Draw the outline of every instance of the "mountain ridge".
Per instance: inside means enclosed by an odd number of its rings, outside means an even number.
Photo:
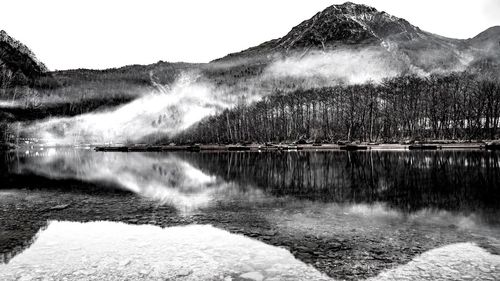
[[[427,72],[437,70],[463,70],[470,65],[477,65],[487,60],[496,66],[500,65],[500,30],[500,26],[494,26],[468,39],[456,39],[446,37],[422,30],[405,19],[386,13],[368,5],[346,2],[342,4],[332,5],[319,12],[294,27],[282,37],[266,41],[256,46],[215,59],[208,64],[238,61],[245,63],[250,58],[253,63],[258,62],[264,65],[274,60],[296,55],[303,56],[312,51],[320,51],[325,52],[341,49],[361,49],[366,47],[377,48],[386,51],[388,56],[399,60],[411,67]],[[50,72],[28,47],[8,35],[4,30],[0,30],[0,66],[3,70],[8,69],[11,75],[20,72],[28,79],[46,72]]]
[[[259,45],[213,60],[212,62],[222,62],[242,59],[252,57],[267,60],[271,60],[294,54],[303,55],[314,50],[326,52],[341,48],[354,49],[368,47],[380,47],[411,66],[426,72],[437,70],[465,70],[471,62],[481,60],[486,54],[479,49],[483,48],[485,42],[492,46],[487,52],[497,51],[490,42],[495,40],[490,37],[500,38],[500,27],[492,27],[469,39],[456,39],[446,37],[422,30],[418,27],[413,25],[406,20],[389,14],[366,5],[348,2],[330,6],[294,27],[283,37],[267,41]]]
[[[4,30],[0,30],[0,71],[2,74],[2,83],[8,83],[9,77],[14,77],[17,83],[35,78],[48,71],[47,67],[37,59],[33,52],[25,45],[12,37]]]

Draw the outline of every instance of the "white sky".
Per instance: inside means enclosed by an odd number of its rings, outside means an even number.
[[[88,68],[102,68],[115,67],[131,64],[149,64],[159,60],[170,61],[204,62],[283,36],[294,26],[330,5],[346,2],[334,0],[160,0],[43,0],[0,0],[0,27],[32,49],[40,60],[51,69]],[[427,31],[454,38],[469,38],[494,25],[500,25],[500,0],[354,0],[351,2],[364,3],[402,18]]]

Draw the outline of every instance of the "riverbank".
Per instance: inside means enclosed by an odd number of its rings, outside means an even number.
[[[326,150],[347,150],[351,151],[358,150],[474,150],[489,149],[488,145],[484,143],[433,143],[411,144],[357,144],[335,144],[331,143],[319,144],[257,144],[242,145],[237,144],[233,145],[206,144],[186,145],[119,145],[97,146],[93,147],[96,151],[109,152],[144,152],[149,151],[153,152],[168,151],[276,151],[299,150],[311,150],[315,151]],[[496,148],[490,150],[496,150]]]

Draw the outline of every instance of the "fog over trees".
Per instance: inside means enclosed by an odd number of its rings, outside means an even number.
[[[343,85],[294,91],[289,94],[279,90],[250,105],[241,104],[235,107],[206,118],[199,123],[169,140],[181,143],[194,143],[282,142],[304,140],[320,142],[333,142],[338,140],[372,142],[392,142],[408,140],[440,139],[467,140],[493,139],[498,137],[500,110],[500,85],[499,81],[464,72],[447,75],[433,75],[426,77],[411,75],[387,79],[378,84],[370,83],[358,85]]]

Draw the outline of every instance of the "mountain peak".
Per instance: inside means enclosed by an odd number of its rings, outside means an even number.
[[[380,60],[393,61],[416,73],[424,73],[465,70],[474,64],[484,64],[485,59],[495,63],[500,62],[500,26],[490,28],[473,38],[466,40],[447,38],[424,31],[411,24],[406,20],[389,14],[366,5],[349,2],[328,7],[294,27],[283,37],[268,41],[262,44],[237,53],[230,54],[216,61],[232,60],[237,61],[246,61],[250,58],[255,62],[264,65],[276,59],[293,56],[303,57],[310,53],[334,51],[339,50],[355,50],[366,49],[380,51]]]
[[[281,38],[269,41],[257,46],[236,54],[231,54],[225,58],[233,58],[243,56],[267,55],[271,53],[285,53],[308,50],[328,50],[337,48],[343,46],[365,46],[369,45],[382,46],[387,40],[404,41],[410,41],[423,35],[422,31],[405,20],[388,14],[366,5],[349,2],[330,6],[294,27],[290,32]]]
[[[405,34],[410,41],[417,33],[422,32],[418,28],[412,25],[406,20],[389,14],[383,11],[379,11],[375,8],[361,4],[357,4],[350,2],[346,2],[345,4],[333,5],[320,12],[326,18],[344,17],[347,20],[351,20],[361,25],[362,28],[368,31],[377,38],[382,40],[389,36]]]
[[[12,73],[20,73],[28,78],[36,76],[48,71],[45,65],[39,61],[31,50],[26,46],[12,37],[4,30],[0,30],[0,69],[3,71],[9,71]]]
[[[332,5],[325,9],[324,11],[331,9],[338,10],[336,11],[340,11],[343,13],[349,13],[351,14],[362,13],[377,12],[377,9],[374,8],[363,4],[358,4],[351,2],[344,2],[346,3]]]

